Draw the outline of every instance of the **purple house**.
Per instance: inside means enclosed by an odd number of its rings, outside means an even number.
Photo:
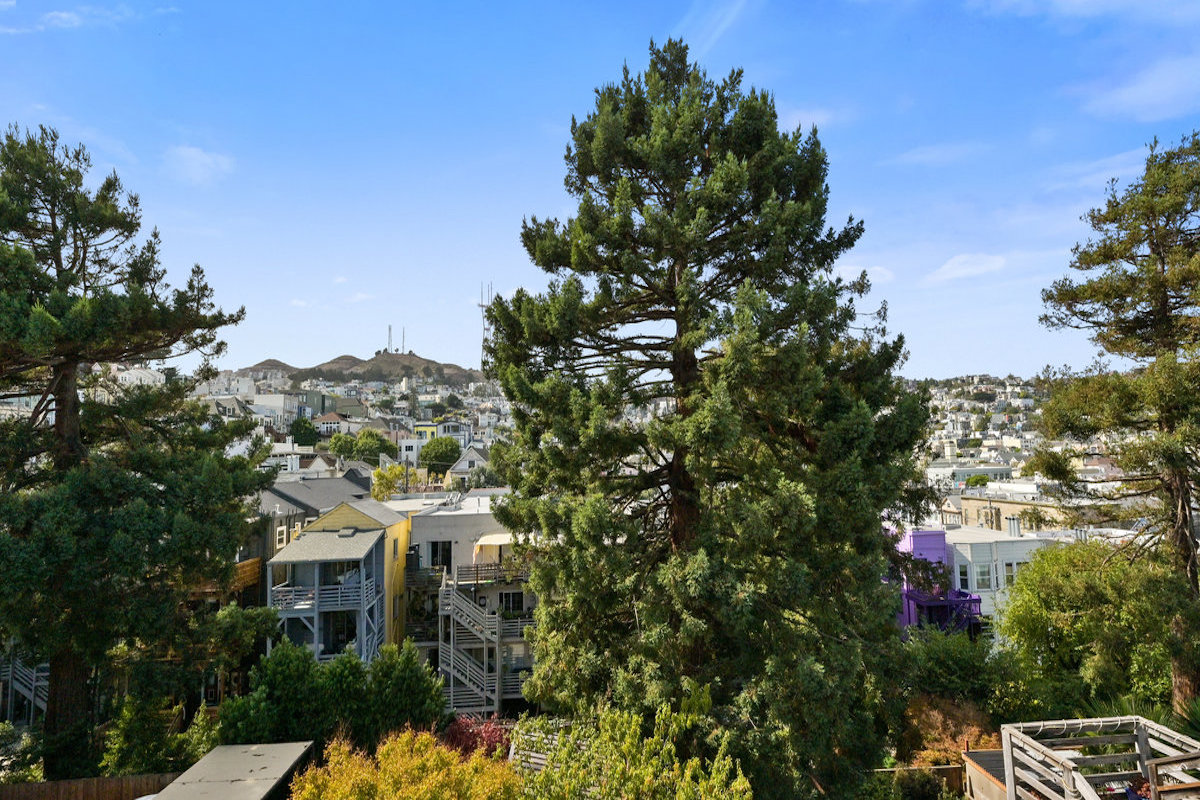
[[[931,591],[922,590],[911,584],[906,575],[902,584],[902,607],[897,621],[902,628],[914,625],[931,625],[947,631],[961,630],[972,631],[978,629],[981,601],[979,595],[951,588],[934,587]],[[911,530],[904,533],[897,545],[899,551],[928,562],[945,566],[948,574],[954,565],[954,550],[946,542],[945,530]]]

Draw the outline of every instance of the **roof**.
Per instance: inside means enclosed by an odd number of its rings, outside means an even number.
[[[1005,784],[1005,775],[1003,750],[977,750],[963,753],[964,760],[973,763],[1003,788]]]
[[[233,745],[218,746],[156,795],[163,800],[260,800],[286,792],[286,785],[295,769],[307,759],[313,746],[311,741],[274,744]]]
[[[346,502],[350,507],[372,518],[385,527],[392,525],[407,519],[407,514],[400,513],[381,502],[368,498]]]
[[[313,419],[312,422],[347,421],[347,417],[337,412],[328,412]]]
[[[305,478],[298,480],[277,480],[275,484],[263,492],[279,496],[295,505],[313,513],[319,514],[332,509],[343,502],[359,500],[369,496],[369,491],[352,480],[343,477],[327,478]],[[272,505],[275,501],[264,499],[264,504]]]
[[[338,561],[357,561],[365,558],[384,533],[383,529],[365,530],[356,530],[347,528],[339,531],[309,531],[304,533],[276,553],[270,564],[287,564]]]

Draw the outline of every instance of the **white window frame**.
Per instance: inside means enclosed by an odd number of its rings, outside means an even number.
[[[992,564],[988,563],[980,563],[975,565],[975,584],[977,589],[991,591],[994,587]]]

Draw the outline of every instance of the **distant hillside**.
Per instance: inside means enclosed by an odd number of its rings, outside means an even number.
[[[261,373],[278,370],[289,375],[298,369],[290,365],[277,359],[266,359],[252,366],[240,369],[234,373],[238,375],[249,375],[252,373]]]
[[[295,368],[275,359],[268,359],[253,366],[236,371],[241,374],[272,369],[283,370],[295,383],[313,377],[335,380],[399,380],[407,375],[435,378],[442,376],[441,380],[450,385],[462,385],[483,380],[480,370],[467,369],[455,364],[439,362],[418,356],[414,353],[392,353],[382,352],[366,360],[347,354],[308,368]]]

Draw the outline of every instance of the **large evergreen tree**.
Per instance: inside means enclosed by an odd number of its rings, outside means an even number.
[[[649,723],[663,703],[679,707],[685,695],[711,692],[708,731],[692,745],[706,750],[726,736],[760,797],[853,796],[859,774],[881,756],[896,659],[895,593],[881,581],[893,544],[881,531],[881,513],[917,500],[908,490],[928,414],[919,395],[903,391],[893,372],[904,356],[901,340],[887,340],[879,319],[859,317],[855,304],[868,286],[835,278],[832,264],[860,237],[860,223],[826,228],[827,160],[815,133],[781,132],[771,96],[742,88],[740,71],[716,82],[688,60],[686,45],[673,41],[652,49],[647,72],[598,89],[594,112],[572,125],[565,186],[578,201],[578,215],[564,223],[533,218],[523,226],[522,240],[533,261],[554,277],[544,295],[519,292],[490,306],[489,359],[513,406],[515,430],[508,446],[496,445],[494,463],[515,492],[495,513],[512,531],[537,532],[527,543],[537,595],[536,670],[525,690],[533,700],[583,715],[604,702],[638,712]]]
[[[139,244],[140,212],[136,195],[127,194],[114,173],[90,190],[84,183],[91,163],[83,147],[64,147],[53,129],[24,133],[13,127],[0,142],[0,396],[18,401],[21,413],[0,419],[0,552],[5,553],[5,577],[0,583],[0,636],[14,638],[28,656],[50,661],[50,691],[45,721],[47,777],[66,777],[94,768],[88,730],[94,721],[93,676],[114,644],[162,641],[180,624],[187,588],[228,577],[246,516],[243,500],[270,479],[245,458],[226,458],[225,446],[244,429],[224,426],[187,401],[188,382],[126,390],[106,381],[93,365],[220,351],[215,331],[242,318],[216,309],[199,266],[181,290],[166,285],[156,232]]]
[[[1059,381],[1043,414],[1047,434],[1086,443],[1100,436],[1109,442],[1126,479],[1116,492],[1079,481],[1070,465],[1071,452],[1041,453],[1034,466],[1062,481],[1067,493],[1095,500],[1090,512],[1144,522],[1142,543],[1163,548],[1186,583],[1193,602],[1200,603],[1200,570],[1195,512],[1197,479],[1200,475],[1200,241],[1200,133],[1193,133],[1172,149],[1151,145],[1142,176],[1123,189],[1111,183],[1104,205],[1084,216],[1097,237],[1075,248],[1070,267],[1078,275],[1061,278],[1042,293],[1047,310],[1041,320],[1050,327],[1083,329],[1104,352],[1133,363],[1133,369],[1120,374],[1101,367]],[[1170,645],[1173,659],[1173,700],[1179,708],[1200,693],[1200,658],[1184,616],[1178,616]]]

